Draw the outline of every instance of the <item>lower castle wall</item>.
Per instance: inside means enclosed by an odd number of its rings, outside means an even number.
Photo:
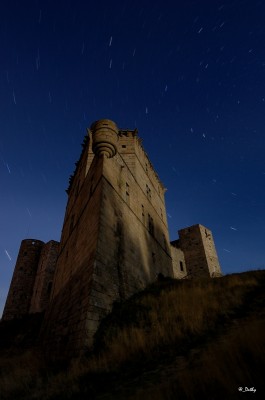
[[[71,279],[60,290],[51,301],[46,312],[40,335],[40,340],[50,357],[58,359],[69,358],[76,356],[88,349],[90,342],[86,339],[85,330],[87,315],[89,308],[89,298],[91,291],[92,274],[94,261],[93,253],[90,258],[84,259],[83,263],[73,275]]]
[[[187,276],[187,272],[185,258],[183,251],[179,248],[176,247],[172,245],[170,246],[171,250],[171,253],[173,269],[174,277],[176,279],[182,279],[186,277]]]

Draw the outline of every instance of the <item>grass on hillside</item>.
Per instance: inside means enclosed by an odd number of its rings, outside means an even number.
[[[180,281],[166,279],[151,286],[122,304],[115,306],[113,312],[103,320],[96,336],[94,353],[81,360],[76,360],[63,370],[55,370],[47,365],[38,349],[33,349],[18,355],[10,355],[8,351],[0,357],[0,399],[100,399],[125,399],[196,399],[202,395],[206,398],[236,398],[238,386],[255,386],[260,391],[263,380],[260,373],[264,366],[264,294],[265,271],[255,271],[247,273],[232,275],[216,279]]]

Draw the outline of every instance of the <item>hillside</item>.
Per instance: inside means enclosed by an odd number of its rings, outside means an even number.
[[[30,330],[24,326],[22,333],[10,328],[10,336],[17,346],[8,347],[7,328],[0,330],[1,344],[5,339],[6,349],[1,348],[0,367],[0,399],[96,399],[134,400],[207,399],[236,399],[248,396],[260,397],[264,390],[263,376],[265,347],[264,339],[265,325],[264,303],[265,295],[265,271],[253,271],[245,273],[229,275],[218,279],[194,280],[182,280],[162,279],[123,303],[115,305],[111,314],[103,320],[96,335],[94,351],[81,360],[77,360],[66,366],[52,365],[44,357],[40,348],[29,344]],[[253,389],[248,393],[239,392],[238,387]],[[23,339],[23,345],[19,346],[19,337]],[[36,332],[37,322],[34,326]]]

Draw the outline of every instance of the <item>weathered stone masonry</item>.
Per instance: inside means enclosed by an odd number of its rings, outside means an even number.
[[[13,318],[22,315],[22,306],[16,309],[17,292],[11,287],[18,287],[21,276],[27,283],[23,294],[27,293],[28,300],[23,309],[24,314],[46,310],[41,336],[42,341],[55,357],[72,356],[80,354],[93,345],[93,336],[101,319],[110,312],[114,301],[122,301],[155,280],[158,274],[179,278],[204,275],[217,276],[221,274],[211,232],[200,224],[179,231],[180,239],[170,243],[169,238],[164,197],[165,189],[144,151],[136,130],[119,130],[114,122],[107,120],[99,120],[92,125],[83,144],[83,150],[68,190],[68,200],[59,248],[54,245],[49,248],[41,242],[34,250],[28,262],[28,269],[32,274],[30,279],[18,274],[21,256],[20,251],[4,313],[3,319]],[[54,255],[50,258],[54,259],[58,256],[55,271],[47,261],[48,254]]]

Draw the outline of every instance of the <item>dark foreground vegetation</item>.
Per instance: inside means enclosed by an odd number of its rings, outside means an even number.
[[[94,352],[79,360],[72,361],[69,365],[60,366],[52,365],[43,357],[41,349],[34,345],[32,332],[37,330],[38,322],[20,323],[21,330],[16,323],[12,325],[0,324],[0,399],[49,400],[79,399],[96,400],[104,399],[127,400],[216,399],[231,399],[260,398],[264,396],[265,326],[264,300],[265,296],[265,271],[253,271],[245,273],[231,275],[215,279],[178,281],[169,279],[162,279],[122,304],[115,305],[113,311],[102,323],[96,336]]]

